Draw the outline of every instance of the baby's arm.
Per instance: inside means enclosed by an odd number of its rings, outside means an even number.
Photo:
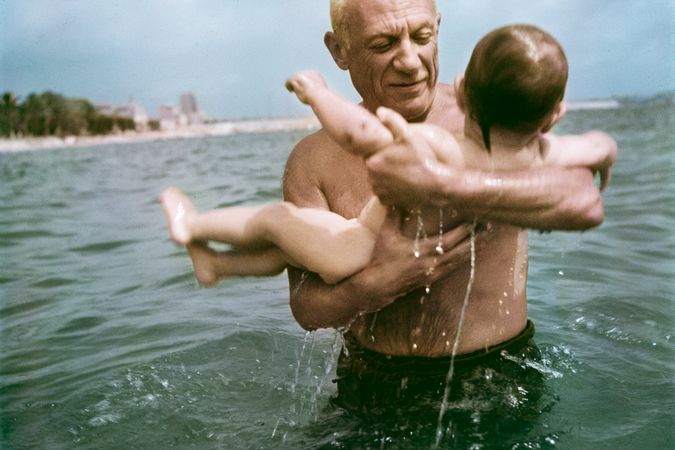
[[[325,82],[319,73],[311,71],[297,73],[286,81],[287,90],[294,92],[303,103],[310,105],[327,133],[335,141],[343,148],[365,158],[384,145],[391,143],[393,139],[391,134],[374,115],[364,108],[347,100],[328,88]]]
[[[600,174],[602,191],[608,186],[611,176],[611,169],[616,160],[617,154],[617,144],[611,136],[601,131],[592,131],[581,135],[557,136],[553,134],[548,134],[542,137],[543,161],[545,165],[564,167],[587,167]]]

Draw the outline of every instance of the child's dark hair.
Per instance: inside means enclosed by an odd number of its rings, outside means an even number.
[[[563,99],[568,73],[567,59],[559,43],[549,34],[535,26],[518,24],[499,28],[489,33],[476,45],[465,73],[464,86],[464,96],[468,114],[479,124],[486,148],[490,151],[490,129],[494,126],[520,132],[532,132],[541,127],[559,102]]]

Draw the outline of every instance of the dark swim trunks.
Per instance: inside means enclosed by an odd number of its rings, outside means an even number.
[[[392,356],[366,349],[359,345],[353,336],[346,334],[344,347],[340,355],[336,372],[337,395],[332,402],[345,409],[370,413],[378,410],[405,409],[415,408],[420,406],[437,408],[443,398],[451,357]],[[540,360],[539,350],[533,342],[534,324],[529,320],[524,330],[514,338],[486,349],[456,356],[454,362],[454,374],[450,387],[450,401],[471,400],[484,397],[494,403],[494,391],[501,395],[503,390],[518,390],[517,383],[523,384],[525,392],[535,395],[543,380],[542,375],[525,362]]]

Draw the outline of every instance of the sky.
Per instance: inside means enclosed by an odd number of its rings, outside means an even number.
[[[337,68],[323,44],[323,35],[330,27],[327,0],[0,0],[0,92],[11,91],[21,100],[30,93],[50,90],[69,97],[85,97],[93,102],[119,104],[133,100],[143,105],[151,116],[156,116],[160,104],[177,104],[180,93],[193,92],[201,109],[213,118],[226,119],[307,115],[311,112],[284,89],[284,79],[299,70],[313,69],[322,72],[329,85],[354,101],[358,99],[346,73]],[[552,33],[563,45],[571,65],[567,100],[601,99],[616,96],[646,96],[675,89],[673,64],[675,56],[675,15],[672,0],[437,0],[442,19],[439,41],[440,81],[450,82],[465,68],[475,43],[492,28],[515,22],[533,23]]]

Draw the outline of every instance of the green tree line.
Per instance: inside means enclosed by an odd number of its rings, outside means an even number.
[[[136,127],[132,118],[99,114],[96,109],[88,100],[68,98],[56,93],[47,91],[40,94],[30,94],[22,102],[18,101],[16,96],[10,92],[5,92],[0,101],[0,136],[8,137],[43,136],[95,135],[128,130],[132,130]]]

